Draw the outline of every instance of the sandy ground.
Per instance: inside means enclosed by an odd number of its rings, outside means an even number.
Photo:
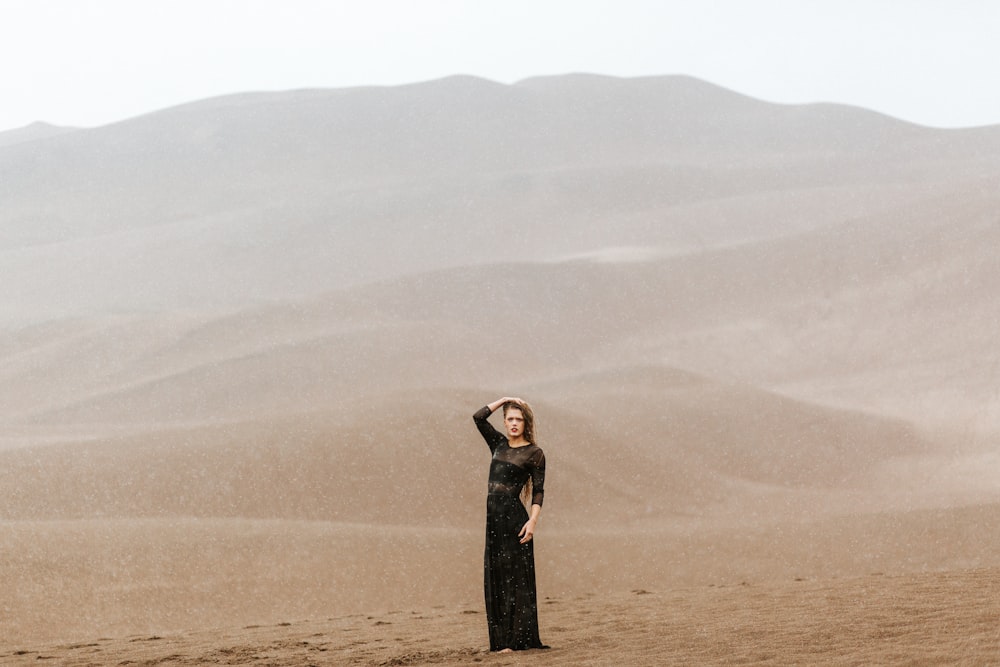
[[[482,659],[498,664],[610,664],[620,659],[629,664],[699,663],[741,664],[994,664],[988,656],[1000,649],[1000,539],[994,530],[1000,507],[987,505],[785,522],[742,528],[730,523],[651,526],[587,533],[554,529],[540,535],[537,552],[543,638],[554,648],[542,655],[524,654],[514,659],[488,655],[481,599],[481,531],[334,525],[321,522],[240,520],[25,522],[3,525],[3,631],[0,660],[34,661],[40,656],[68,664],[434,664],[465,664]]]
[[[104,638],[69,644],[27,644],[2,649],[3,664],[128,665],[239,664],[280,665],[649,665],[672,664],[733,665],[861,665],[884,664],[941,665],[992,665],[1000,661],[1000,570],[992,568],[899,576],[877,575],[848,579],[810,580],[654,591],[639,589],[615,594],[544,598],[539,609],[542,635],[552,648],[508,655],[490,654],[485,648],[484,614],[476,604],[393,610],[309,620],[291,620],[272,625],[209,629],[181,633]]]
[[[1,145],[0,265],[0,662],[18,664],[964,664],[999,665],[1000,493],[1000,359],[997,355],[1000,128],[932,131],[852,108],[768,105],[684,77],[622,80],[574,76],[503,86],[462,78],[390,89],[234,96],[40,141]],[[532,401],[550,468],[537,552],[542,632],[551,650],[508,657],[487,654],[481,597],[482,509],[489,455],[470,421],[475,409],[505,393]]]

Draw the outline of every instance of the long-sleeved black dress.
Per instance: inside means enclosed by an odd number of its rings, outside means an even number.
[[[511,448],[506,437],[487,421],[492,411],[486,406],[474,414],[475,424],[493,453],[488,484],[486,534],[484,561],[484,591],[491,650],[546,648],[539,639],[533,546],[533,540],[521,545],[518,534],[529,517],[518,496],[530,476],[532,483],[532,504],[542,505],[544,491],[545,457],[541,448],[534,444]]]

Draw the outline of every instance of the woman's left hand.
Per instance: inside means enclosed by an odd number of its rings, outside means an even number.
[[[532,540],[535,527],[535,523],[533,520],[529,519],[524,525],[518,534],[519,538],[521,536],[520,543],[525,544]]]

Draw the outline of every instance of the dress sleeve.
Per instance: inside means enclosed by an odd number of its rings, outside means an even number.
[[[476,426],[489,447],[491,452],[494,452],[505,439],[503,435],[496,430],[488,420],[489,417],[492,413],[488,406],[484,406],[473,415]]]
[[[532,499],[531,504],[542,506],[544,497],[544,490],[545,470],[546,464],[544,452],[539,448],[537,457],[533,458],[530,472],[532,483]]]

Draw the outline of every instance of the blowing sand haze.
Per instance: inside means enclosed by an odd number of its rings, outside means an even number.
[[[992,664],[1000,661],[997,521],[1000,508],[1000,370],[995,343],[1000,235],[1000,127],[940,131],[837,105],[775,106],[683,76],[622,79],[576,75],[503,85],[463,76],[404,87],[239,95],[198,102],[95,129],[43,132],[0,146],[0,582],[0,662],[36,664],[40,656],[68,664],[521,664]],[[551,650],[491,655],[483,599],[485,449],[468,416],[512,386],[544,417],[545,509],[534,536],[539,637]]]

